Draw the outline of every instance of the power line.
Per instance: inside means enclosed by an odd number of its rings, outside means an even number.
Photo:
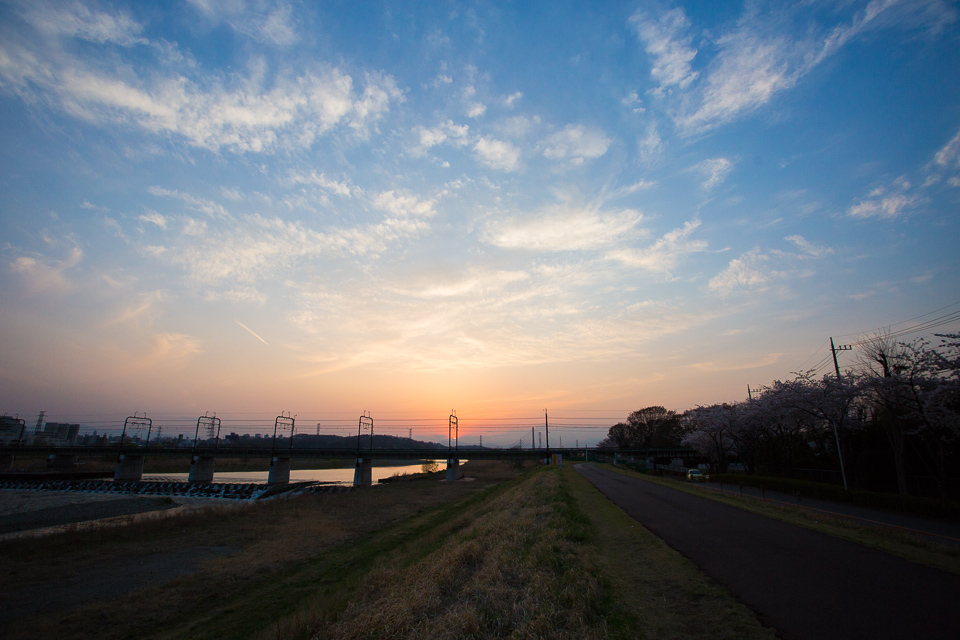
[[[895,323],[866,332],[858,332],[834,336],[839,338],[862,335],[865,333],[875,333],[883,330],[886,328],[891,328],[895,326],[923,318],[946,309],[960,305],[960,301],[958,301],[924,314],[919,315],[909,319]],[[960,312],[952,312],[955,313],[960,313]]]
[[[884,337],[895,338],[925,331],[952,323],[960,320],[960,310],[922,323],[893,332],[883,334],[882,330],[874,332],[879,334]],[[855,345],[862,345],[870,342],[873,338],[865,338],[853,343]]]

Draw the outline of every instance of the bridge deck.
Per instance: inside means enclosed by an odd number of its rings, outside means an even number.
[[[491,448],[467,448],[456,450],[438,449],[365,449],[359,452],[355,449],[331,448],[300,448],[278,447],[274,450],[267,448],[250,448],[226,446],[199,446],[195,450],[189,447],[141,447],[126,445],[121,450],[114,446],[46,446],[0,447],[0,455],[55,455],[88,457],[116,455],[120,452],[132,456],[144,456],[152,458],[188,458],[195,454],[203,457],[226,458],[268,458],[275,457],[301,459],[350,459],[358,457],[374,459],[432,459],[451,458],[481,460],[519,460],[542,459],[553,454],[562,454],[564,458],[581,458],[586,452],[592,458],[596,456],[612,456],[616,453],[622,456],[665,458],[693,458],[698,456],[695,450],[685,447],[619,450],[602,448],[501,449]]]

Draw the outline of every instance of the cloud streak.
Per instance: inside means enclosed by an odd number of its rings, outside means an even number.
[[[236,324],[246,331],[266,346],[270,345],[258,334],[244,324],[238,320],[235,320]]]

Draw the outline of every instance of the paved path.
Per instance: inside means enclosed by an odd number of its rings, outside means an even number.
[[[919,534],[928,536],[931,541],[947,544],[960,544],[960,522],[951,522],[855,505],[801,496],[800,503],[801,507],[823,511],[836,515],[851,517],[866,525],[889,526],[907,530]],[[722,492],[746,496],[780,502],[789,505],[796,505],[796,498],[793,494],[762,489],[746,486],[740,487],[735,483],[724,483]],[[720,484],[711,482],[700,486],[713,491],[719,491]]]
[[[844,639],[897,640],[913,638],[925,640],[960,638],[960,577],[833,537],[765,517],[684,492],[588,465],[578,465],[576,469],[617,505],[697,565],[706,574],[721,583],[785,639]]]

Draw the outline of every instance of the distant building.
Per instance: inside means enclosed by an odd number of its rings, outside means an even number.
[[[75,423],[67,423],[47,422],[44,426],[43,435],[55,444],[66,445],[76,445],[79,433],[80,425]]]
[[[4,445],[15,444],[21,436],[23,426],[19,419],[6,415],[0,416],[0,445]]]

